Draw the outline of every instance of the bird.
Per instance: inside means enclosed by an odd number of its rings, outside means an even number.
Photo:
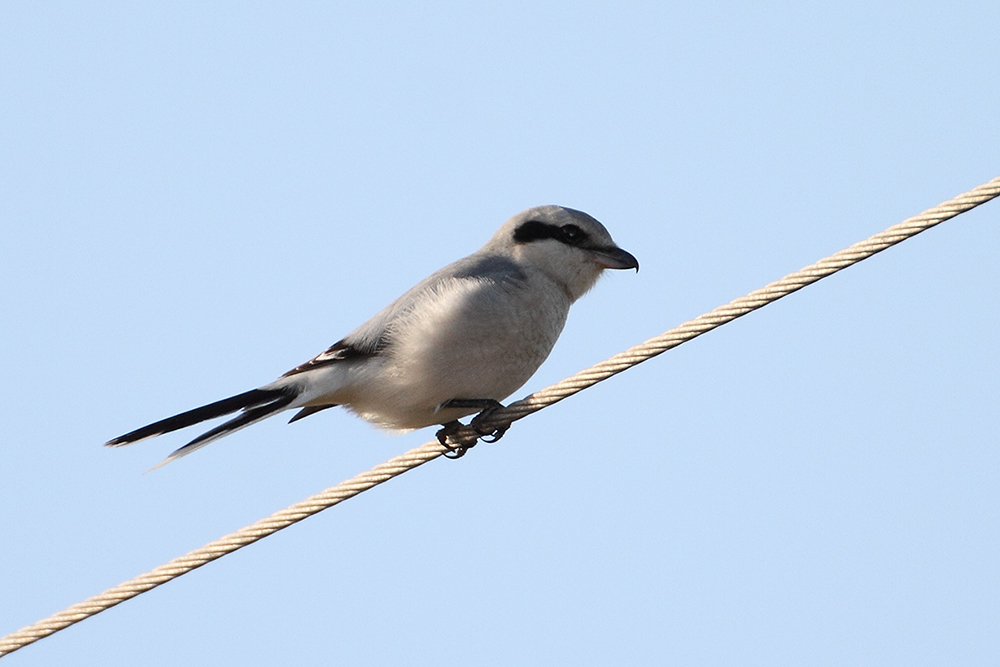
[[[482,248],[430,275],[322,353],[286,372],[272,383],[149,424],[106,442],[111,447],[126,445],[235,413],[240,414],[198,436],[169,455],[157,468],[199,449],[223,437],[286,410],[298,410],[289,423],[339,405],[383,429],[403,432],[441,424],[437,436],[442,445],[460,456],[465,450],[451,447],[447,438],[463,425],[458,419],[475,414],[471,424],[479,435],[499,438],[506,429],[481,430],[480,425],[501,406],[501,402],[525,384],[549,355],[563,329],[571,305],[591,289],[606,269],[639,269],[636,257],[617,246],[604,225],[587,213],[562,206],[549,205],[530,208],[508,219]]]

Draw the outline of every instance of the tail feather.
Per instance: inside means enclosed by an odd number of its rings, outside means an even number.
[[[170,462],[193,452],[216,440],[264,419],[286,408],[297,397],[298,392],[292,389],[283,390],[268,390],[275,394],[268,403],[247,406],[240,415],[204,433],[170,454],[167,458],[153,468],[158,468]]]
[[[171,432],[209,420],[243,410],[242,414],[200,436],[173,453],[164,463],[189,453],[212,441],[264,418],[287,407],[301,392],[296,388],[290,386],[274,389],[255,389],[164,419],[108,441],[106,446],[121,446],[159,435]]]

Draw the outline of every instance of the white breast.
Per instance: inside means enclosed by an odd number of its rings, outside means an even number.
[[[393,323],[391,347],[379,364],[358,370],[365,376],[354,383],[349,408],[368,420],[388,428],[411,429],[442,423],[470,414],[476,410],[436,410],[443,403],[453,398],[503,400],[523,385],[547,357],[561,332],[571,303],[563,289],[544,276],[536,274],[516,283],[452,278],[430,292]]]

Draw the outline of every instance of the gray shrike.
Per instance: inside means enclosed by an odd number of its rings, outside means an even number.
[[[459,418],[478,413],[471,425],[482,435],[502,436],[502,430],[482,431],[478,426],[531,377],[548,356],[562,330],[571,304],[590,290],[605,269],[637,269],[636,257],[616,246],[603,224],[584,212],[552,205],[528,209],[508,220],[480,250],[432,274],[330,348],[267,385],[164,419],[109,441],[108,446],[125,445],[239,411],[240,415],[202,434],[170,455],[163,464],[192,452],[217,439],[287,409],[298,409],[291,422],[331,407],[344,406],[364,419],[391,430],[410,430],[437,424],[445,426],[436,434],[443,445],[460,426]]]

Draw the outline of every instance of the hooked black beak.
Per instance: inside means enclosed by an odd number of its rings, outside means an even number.
[[[632,254],[618,247],[610,247],[591,250],[596,256],[599,263],[606,269],[635,269],[637,273],[639,269],[639,262]]]

